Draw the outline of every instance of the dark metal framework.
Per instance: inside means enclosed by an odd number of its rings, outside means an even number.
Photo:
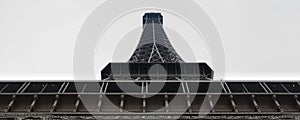
[[[185,80],[212,80],[214,72],[213,71],[206,63],[109,63],[101,72],[102,81],[103,80],[180,80],[178,79]]]
[[[159,13],[146,13],[143,17],[143,32],[136,50],[134,52],[129,61],[129,62],[138,63],[142,62],[143,63],[158,63],[156,62],[163,63],[182,63],[183,61],[182,59],[176,52],[169,41],[167,36],[163,28],[163,16]]]
[[[22,117],[44,117],[48,115],[61,117],[65,115],[72,116],[84,116],[88,117],[92,114],[97,117],[106,117],[110,119],[119,115],[124,116],[134,115],[141,116],[175,116],[179,115],[187,118],[208,113],[205,119],[210,119],[220,117],[237,117],[242,116],[250,118],[254,116],[258,118],[262,117],[277,118],[275,117],[288,118],[299,118],[300,104],[298,96],[300,95],[300,87],[299,82],[233,82],[211,81],[125,81],[121,81],[80,82],[76,83],[77,89],[74,82],[18,82],[0,83],[0,115],[6,118],[18,117],[19,114]],[[158,84],[165,84],[163,88],[157,93],[154,92]],[[220,88],[220,91],[208,90],[209,85]],[[121,90],[119,86],[126,86],[129,88],[126,93]],[[178,104],[170,104],[176,95]],[[83,99],[91,99],[88,103],[82,104]],[[220,96],[218,100],[210,99],[203,99],[206,97],[212,98]],[[207,106],[200,110],[201,105]],[[139,88],[136,84],[142,85]],[[130,95],[139,96],[141,97],[134,97]],[[183,116],[180,112],[184,112]]]

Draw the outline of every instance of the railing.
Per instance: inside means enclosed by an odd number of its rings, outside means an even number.
[[[238,115],[249,114],[256,115],[275,114],[279,115],[286,114],[299,114],[300,104],[298,96],[300,95],[300,87],[299,82],[234,82],[212,81],[180,80],[164,81],[160,80],[144,81],[120,80],[117,81],[110,80],[106,81],[92,81],[86,82],[82,81],[76,82],[4,82],[0,83],[0,113],[4,114],[25,113],[33,113],[78,114],[95,114],[100,115],[117,113],[123,114],[127,113],[138,114],[202,114],[218,115],[220,114],[233,115]]]

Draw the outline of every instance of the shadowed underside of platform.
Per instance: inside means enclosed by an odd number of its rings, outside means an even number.
[[[183,117],[208,114],[207,118],[226,115],[228,117],[232,116],[237,117],[257,117],[266,115],[269,117],[295,117],[299,116],[300,104],[298,96],[300,93],[300,87],[298,82],[237,82],[193,81],[169,81],[165,82],[161,81],[123,81],[119,82],[113,81],[105,81],[103,82],[20,82],[0,83],[0,115],[4,117],[29,116],[62,116],[66,115],[71,116],[85,116],[94,115],[100,117],[110,116],[112,117],[116,115],[124,116],[131,115],[140,117],[152,115],[158,117],[159,115],[168,116],[177,116],[184,113]],[[159,89],[160,84],[165,84]]]

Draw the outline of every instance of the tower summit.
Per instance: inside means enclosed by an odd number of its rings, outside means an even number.
[[[101,72],[102,81],[103,80],[154,80],[152,79],[159,80],[209,80],[213,79],[213,70],[205,63],[185,63],[181,57],[177,53],[171,44],[163,28],[163,16],[159,13],[145,13],[142,18],[143,24],[143,30],[138,44],[135,50],[127,63],[109,63]]]

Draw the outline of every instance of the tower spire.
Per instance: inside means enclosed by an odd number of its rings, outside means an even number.
[[[175,50],[172,46],[163,28],[163,16],[159,13],[146,13],[143,17],[143,31],[138,45],[134,52],[129,61],[131,63],[182,63],[184,62],[181,57],[177,54]]]

